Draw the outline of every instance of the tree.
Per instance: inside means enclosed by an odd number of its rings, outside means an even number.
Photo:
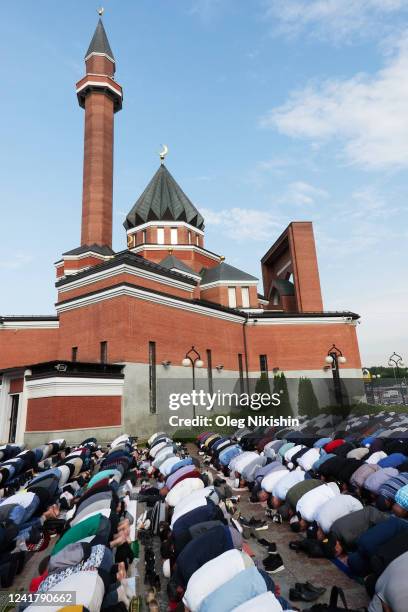
[[[319,412],[319,406],[317,398],[315,394],[312,382],[309,378],[303,377],[299,378],[298,395],[298,415],[305,415],[311,417],[316,416]]]
[[[294,415],[291,407],[288,389],[287,382],[286,378],[283,372],[274,375],[274,393],[278,393],[280,397],[280,405],[278,408],[280,415],[284,417],[288,417]]]

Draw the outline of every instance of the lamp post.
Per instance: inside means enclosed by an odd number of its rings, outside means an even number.
[[[341,407],[343,404],[343,398],[341,388],[340,376],[339,371],[339,365],[347,362],[346,358],[343,354],[341,350],[339,349],[333,344],[329,350],[325,359],[326,363],[330,365],[332,372],[334,387],[336,401]]]
[[[192,374],[193,392],[195,389],[195,368],[203,368],[203,362],[201,359],[200,353],[196,350],[194,346],[189,350],[182,361],[182,365],[185,367],[190,367],[191,365],[192,370]],[[193,411],[194,417],[196,416],[195,405],[193,401]]]
[[[368,377],[368,379],[370,391],[372,398],[373,404],[377,403],[376,402],[375,387],[375,381],[380,379],[381,378],[381,374],[375,374],[371,372],[368,368],[363,369],[364,376]],[[380,395],[380,393],[377,394]]]
[[[404,368],[405,366],[402,356],[401,356],[395,352],[389,357],[388,366],[393,368],[394,378],[397,385],[400,380],[400,368]],[[400,382],[401,396],[403,405],[405,405],[404,387],[403,382]]]

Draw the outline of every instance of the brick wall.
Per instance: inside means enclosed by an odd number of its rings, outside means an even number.
[[[68,429],[78,429],[88,427],[107,427],[121,424],[121,397],[94,397],[77,396],[73,397],[49,397],[32,399],[28,400],[27,409],[26,431],[56,431]]]

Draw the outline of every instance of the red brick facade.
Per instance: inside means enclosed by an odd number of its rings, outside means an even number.
[[[26,428],[26,432],[39,431],[56,431],[96,427],[117,426],[121,424],[121,397],[90,397],[81,396],[77,397],[47,397],[28,400]]]

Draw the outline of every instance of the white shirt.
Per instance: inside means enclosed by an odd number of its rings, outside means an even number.
[[[383,451],[379,451],[375,452],[367,458],[366,463],[372,464],[376,464],[382,459],[386,457],[387,457],[387,453],[386,453]]]
[[[277,497],[282,501],[286,499],[287,492],[291,487],[305,479],[305,473],[300,470],[295,470],[290,472],[276,482],[272,489],[272,496]]]
[[[152,448],[149,453],[150,457],[155,458],[160,451],[167,446],[169,446],[169,448],[172,448],[172,444],[170,443],[169,445],[168,441],[164,441],[159,443]]]
[[[173,526],[177,519],[194,509],[203,506],[207,504],[207,497],[214,493],[214,487],[210,486],[211,487],[198,488],[190,492],[187,496],[183,497],[178,501],[174,507],[174,510],[171,521],[171,527]],[[185,480],[191,480],[190,478]]]
[[[254,452],[249,451],[245,451],[241,453],[232,458],[228,466],[231,472],[236,470],[236,466],[239,462],[238,460],[242,461],[244,457],[248,457],[248,455],[252,457],[253,453]]]
[[[171,472],[172,467],[181,460],[180,459],[180,458],[176,456],[170,456],[160,465],[159,470],[164,476],[169,476]]]
[[[234,471],[237,473],[242,474],[244,468],[248,465],[253,461],[260,458],[259,454],[255,452],[246,452],[237,456],[236,460],[234,463]]]
[[[350,495],[339,495],[325,502],[317,511],[315,519],[325,534],[329,533],[333,523],[338,519],[351,513],[362,509],[363,507],[360,501]]]
[[[277,469],[270,472],[262,479],[261,484],[261,488],[267,492],[271,493],[273,488],[277,482],[288,474],[290,472],[283,465],[281,469]]]
[[[5,498],[1,501],[1,505],[5,506],[9,505],[14,504],[27,508],[35,498],[35,493],[31,492],[21,492],[13,495],[9,497]]]
[[[299,512],[303,519],[309,522],[314,522],[317,513],[322,505],[328,500],[340,495],[339,487],[334,483],[328,483],[311,490],[304,494],[299,500],[296,507],[296,511]]]
[[[295,445],[295,446],[291,448],[285,453],[284,458],[286,462],[287,462],[291,461],[292,457],[298,452],[305,447],[303,446],[305,445]]]
[[[193,573],[188,583],[183,599],[183,603],[193,612],[197,612],[201,604],[206,597],[237,574],[253,564],[252,560],[244,553],[236,549],[232,549],[227,551],[206,563]]]
[[[311,448],[298,459],[298,464],[304,471],[308,471],[312,469],[313,464],[319,459],[320,455],[320,449],[316,448]]]
[[[159,469],[163,462],[169,457],[174,456],[174,451],[170,448],[164,448],[158,453],[156,457],[152,463],[153,468]]]
[[[194,491],[204,488],[204,482],[199,478],[186,478],[175,485],[166,496],[166,503],[171,506],[175,506],[184,498],[190,495]]]

